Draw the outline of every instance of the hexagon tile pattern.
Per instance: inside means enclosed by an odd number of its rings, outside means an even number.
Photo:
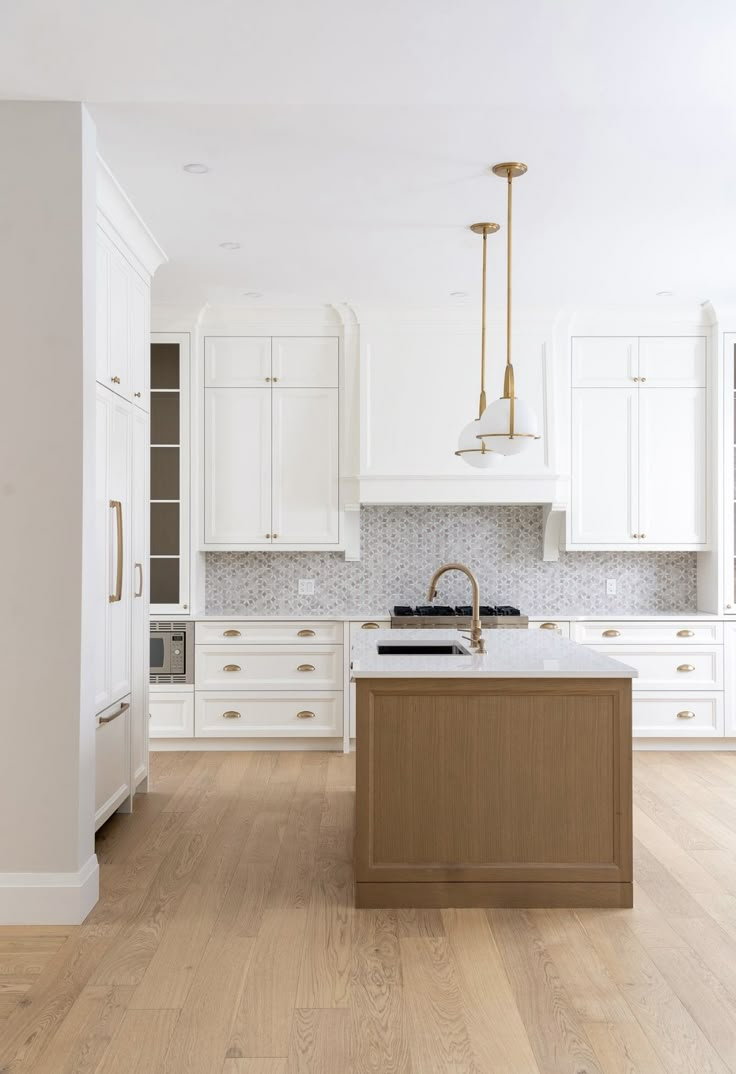
[[[595,614],[691,613],[696,607],[696,554],[685,552],[561,552],[559,562],[542,561],[542,508],[532,506],[432,506],[368,507],[361,509],[361,561],[347,563],[340,552],[222,552],[206,554],[206,613],[297,616],[334,615],[343,617],[386,616],[395,604],[425,604],[426,588],[432,572],[442,563],[457,559],[474,569],[480,582],[482,604],[512,604],[531,617]],[[450,573],[441,580],[438,601],[443,604],[466,604],[471,600],[468,582],[458,573]],[[298,596],[298,579],[314,579],[315,595]],[[606,596],[606,579],[617,580],[617,596]]]

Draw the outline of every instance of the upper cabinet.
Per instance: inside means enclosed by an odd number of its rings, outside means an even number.
[[[339,467],[339,343],[337,337],[222,337],[207,337],[204,344],[203,467],[203,549],[210,550],[337,548],[340,540]]]
[[[567,549],[677,549],[702,550],[708,546],[707,385],[706,338],[694,337],[579,337],[572,340],[571,502]]]
[[[145,411],[149,409],[149,330],[150,284],[142,278],[102,228],[97,228],[97,300],[96,359],[97,381]]]

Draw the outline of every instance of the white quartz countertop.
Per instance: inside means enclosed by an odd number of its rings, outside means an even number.
[[[461,631],[445,630],[387,630],[370,631],[369,636],[360,636],[353,645],[351,656],[351,678],[483,678],[636,678],[639,672],[625,663],[547,631],[503,630],[490,630],[483,632],[488,652],[483,654],[457,655],[379,655],[377,649],[380,643],[425,644],[452,641],[470,649]]]

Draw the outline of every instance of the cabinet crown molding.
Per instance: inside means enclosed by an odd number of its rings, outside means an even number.
[[[104,160],[98,154],[97,183],[97,210],[112,230],[117,233],[138,260],[149,276],[153,276],[160,265],[169,259],[135,208]]]

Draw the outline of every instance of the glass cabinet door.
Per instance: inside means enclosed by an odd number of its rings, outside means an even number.
[[[153,333],[151,345],[151,382],[150,439],[151,443],[150,504],[150,598],[152,611],[158,614],[165,612],[187,611],[189,603],[188,527],[189,523],[188,480],[188,416],[189,335]]]

